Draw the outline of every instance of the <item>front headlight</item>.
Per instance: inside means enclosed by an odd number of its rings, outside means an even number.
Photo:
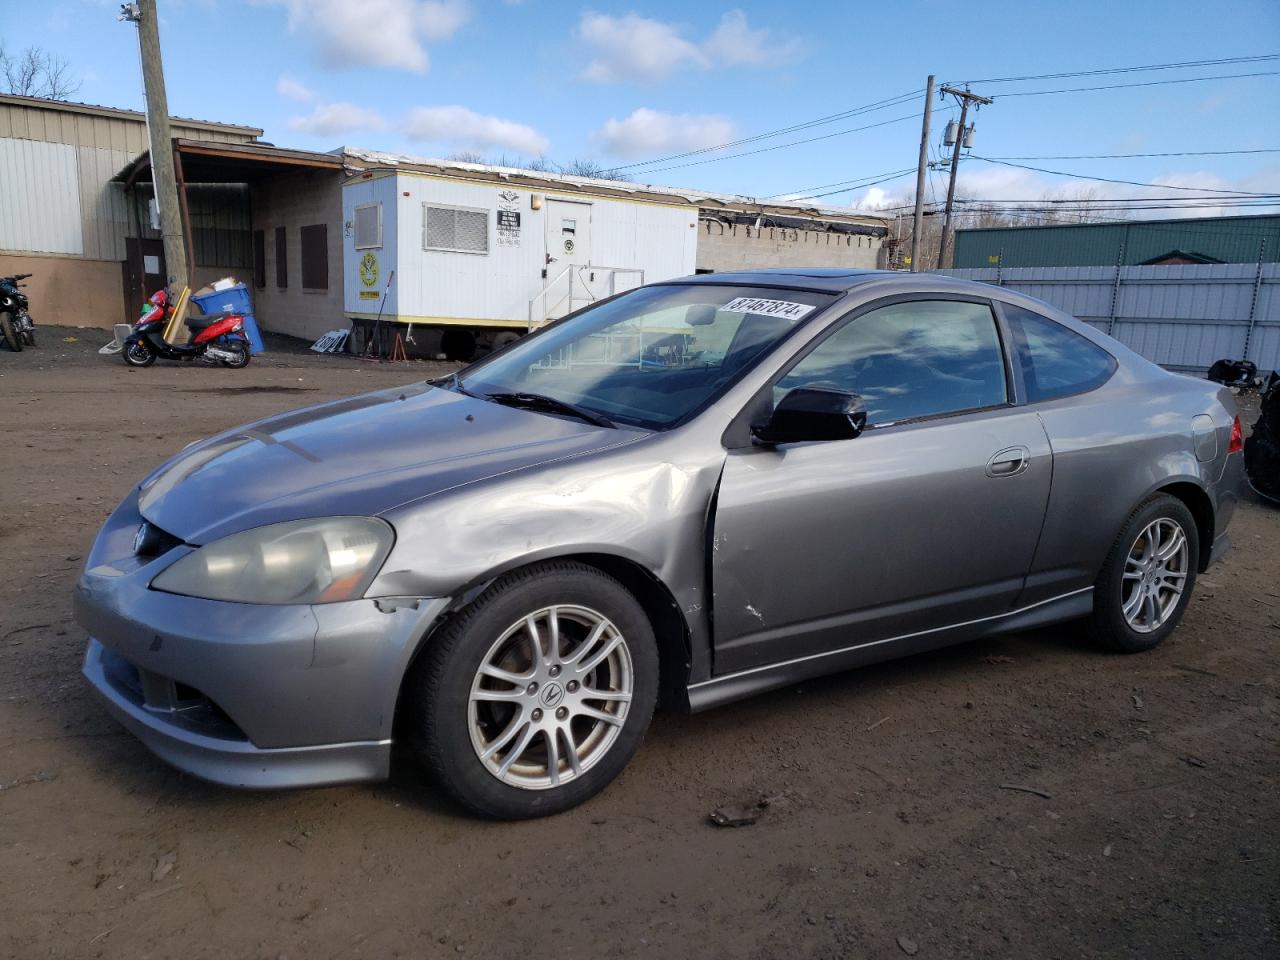
[[[395,538],[389,524],[373,518],[341,517],[278,523],[244,531],[196,549],[163,571],[152,583],[153,589],[207,599],[262,604],[309,604],[359,599],[377,574]]]

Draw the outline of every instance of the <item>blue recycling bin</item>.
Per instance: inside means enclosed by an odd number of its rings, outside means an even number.
[[[204,313],[231,312],[244,315],[244,330],[250,344],[251,353],[258,354],[266,350],[252,310],[252,304],[248,288],[243,284],[237,284],[224,290],[192,295],[191,300],[195,302]]]

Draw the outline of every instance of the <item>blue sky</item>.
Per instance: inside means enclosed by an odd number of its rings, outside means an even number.
[[[963,9],[956,4],[602,2],[587,4],[497,0],[159,0],[170,106],[175,114],[261,126],[269,142],[324,150],[345,144],[435,157],[465,149],[493,157],[591,158],[610,165],[633,163],[773,130],[921,89],[928,73],[953,81],[1280,53],[1280,6],[1275,0],[1041,3],[992,1]],[[1007,97],[1015,92],[1280,70],[1277,61],[1015,83],[974,84],[975,91],[998,97],[977,115],[976,155],[1006,157],[1280,148],[1280,75],[1041,96]],[[920,134],[917,100],[737,148],[630,170],[640,181],[737,192],[756,197],[826,193],[812,188],[914,167]],[[67,58],[83,84],[74,99],[130,108],[143,106],[134,27],[115,21],[118,4],[96,0],[0,0],[0,37],[11,52],[35,43]],[[1043,167],[1118,179],[1280,193],[1280,153],[1249,155],[1018,161]],[[962,196],[1037,200],[1050,190],[1077,192],[1084,182],[970,159],[961,167]],[[893,201],[914,189],[907,176],[876,187],[822,197],[827,205]],[[883,126],[805,144],[671,169],[659,169],[883,122]],[[1096,184],[1100,196],[1177,195],[1114,184]]]

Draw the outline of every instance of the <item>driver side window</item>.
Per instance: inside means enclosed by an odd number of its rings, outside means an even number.
[[[1005,404],[1008,399],[1005,366],[995,321],[988,305],[960,301],[903,301],[873,310],[849,321],[819,344],[774,386],[774,405],[790,390],[802,386],[828,386],[862,396],[871,426]]]

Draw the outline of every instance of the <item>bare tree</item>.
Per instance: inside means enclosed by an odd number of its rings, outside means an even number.
[[[594,160],[582,159],[577,159],[559,167],[559,172],[568,175],[597,179],[626,181],[630,178],[616,169],[607,167]]]
[[[445,159],[452,161],[494,165],[544,173],[551,173],[588,178],[623,181],[630,181],[629,177],[619,171],[590,159],[575,159],[566,164],[560,164],[544,156],[529,160],[518,158],[512,159],[503,154],[491,160],[476,152],[463,150],[449,154]]]
[[[487,164],[488,160],[482,155],[477,152],[476,151],[456,151],[447,155],[444,159],[448,161],[478,164]]]
[[[64,100],[79,90],[80,82],[71,78],[68,60],[37,47],[29,47],[19,55],[13,57],[0,43],[0,82],[7,93],[25,96]]]

